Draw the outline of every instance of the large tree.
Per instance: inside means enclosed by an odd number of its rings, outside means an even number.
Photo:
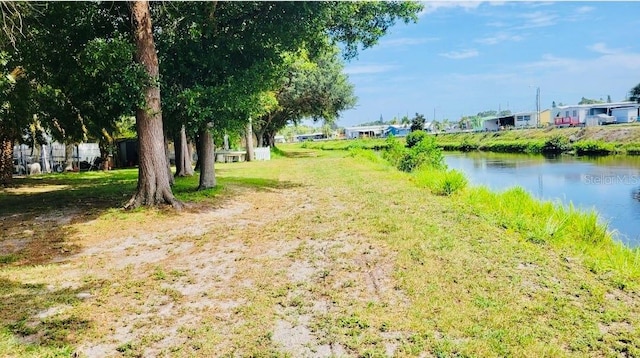
[[[144,105],[136,109],[136,118],[139,146],[139,174],[137,191],[126,207],[136,207],[142,205],[154,205],[164,203],[168,203],[176,207],[181,207],[181,203],[174,198],[170,185],[170,177],[167,171],[167,158],[165,152],[165,142],[163,128],[160,93],[158,60],[153,35],[150,11],[148,1],[135,1],[130,3],[131,11],[133,37],[136,48],[136,61],[142,65],[150,78],[144,89]]]
[[[194,125],[200,138],[199,159],[213,151],[213,140],[202,140],[203,136],[220,134],[235,129],[244,130],[248,120],[263,110],[260,100],[262,93],[276,89],[286,67],[282,57],[286,53],[296,51],[302,46],[312,50],[312,57],[336,42],[343,43],[344,57],[351,58],[360,48],[372,46],[396,20],[412,21],[422,6],[413,2],[368,2],[356,3],[334,2],[205,2],[201,3],[179,3],[157,8],[158,21],[158,39],[162,77],[166,87],[172,94],[169,99],[183,102],[169,107],[183,112],[172,115],[172,119],[183,119],[188,128]],[[215,182],[213,169],[200,173],[200,188],[207,188]],[[184,119],[183,113],[191,113],[190,118]]]
[[[13,172],[14,168],[13,163],[13,148],[15,141],[19,139],[23,130],[32,122],[31,101],[33,90],[31,83],[21,68],[12,63],[6,53],[0,52],[0,185],[8,185],[12,180]]]
[[[309,58],[307,50],[287,56],[288,67],[275,94],[278,104],[254,122],[254,128],[258,141],[259,146],[267,145],[274,146],[276,133],[289,124],[298,124],[303,118],[310,118],[315,121],[323,120],[325,124],[331,125],[338,117],[340,112],[353,107],[356,102],[352,85],[343,71],[343,65],[336,48],[328,48],[327,50],[317,55],[315,59]]]
[[[629,93],[629,98],[631,101],[635,101],[639,103],[640,103],[640,84],[638,84],[631,89]]]

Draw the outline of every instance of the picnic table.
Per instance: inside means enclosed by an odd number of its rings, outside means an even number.
[[[222,162],[226,163],[235,162],[241,162],[245,161],[246,157],[246,151],[238,151],[220,150],[215,153],[215,157],[217,162]]]

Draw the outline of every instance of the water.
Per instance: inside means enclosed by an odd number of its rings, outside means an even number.
[[[445,153],[445,160],[450,168],[464,171],[472,184],[484,185],[499,191],[517,185],[522,187],[538,198],[545,200],[560,201],[564,204],[571,202],[577,207],[584,209],[595,209],[603,222],[608,223],[609,230],[613,230],[616,238],[631,247],[640,247],[640,157],[605,157],[591,158],[566,156],[546,157],[538,155],[504,154],[475,152],[471,153]]]

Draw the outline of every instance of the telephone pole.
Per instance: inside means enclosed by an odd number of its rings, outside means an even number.
[[[536,96],[536,108],[537,114],[536,123],[536,127],[539,125],[540,121],[540,87],[537,87]]]

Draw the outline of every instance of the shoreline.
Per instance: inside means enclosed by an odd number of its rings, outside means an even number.
[[[553,127],[545,128],[510,130],[495,132],[476,132],[442,133],[434,134],[439,147],[447,151],[480,151],[506,153],[559,154],[584,155],[640,155],[640,125],[635,123],[629,125],[558,128]]]

